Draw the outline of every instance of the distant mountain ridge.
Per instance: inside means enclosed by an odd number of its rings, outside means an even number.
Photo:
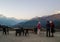
[[[50,20],[54,21],[55,27],[56,28],[60,28],[60,14],[55,14],[53,15],[41,17],[32,18],[32,19],[28,21],[23,23],[23,22],[16,25],[14,25],[18,27],[31,28],[35,28],[39,20],[41,23],[42,27],[46,28],[46,21],[49,20]]]
[[[5,16],[1,15],[0,16],[0,24],[3,25],[11,26],[14,25],[18,23],[28,21],[26,20],[22,20],[24,19],[19,20],[14,18],[9,18]]]

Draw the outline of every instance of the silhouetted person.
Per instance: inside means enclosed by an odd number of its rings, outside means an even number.
[[[7,26],[6,31],[8,35],[9,33],[9,28]]]
[[[37,25],[37,32],[38,36],[40,34],[41,26],[40,20]]]
[[[50,38],[50,25],[49,21],[47,21],[46,28],[46,36],[48,37],[49,36]]]
[[[34,31],[36,35],[37,33],[37,28],[38,27],[34,28]]]
[[[50,21],[50,25],[52,36],[53,37],[54,36],[55,28],[54,29],[55,26],[53,22],[54,21]]]
[[[21,29],[21,34],[22,32],[24,36],[24,30],[22,26]]]
[[[25,32],[25,36],[27,36],[27,33],[29,35],[28,29],[26,29]]]
[[[21,29],[16,29],[16,37],[19,33],[19,37],[21,34]]]
[[[6,34],[6,28],[3,28],[3,34],[7,35]]]

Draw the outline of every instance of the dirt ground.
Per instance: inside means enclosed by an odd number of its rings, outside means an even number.
[[[56,32],[54,35],[56,36],[54,37],[46,37],[46,33],[45,32],[41,32],[40,35],[37,35],[33,33],[29,33],[29,35],[27,36],[15,36],[15,31],[10,31],[10,34],[8,35],[3,35],[1,31],[0,34],[0,42],[60,42],[60,32]]]

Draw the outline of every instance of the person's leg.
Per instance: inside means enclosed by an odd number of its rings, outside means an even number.
[[[52,36],[53,38],[53,34],[52,32]]]
[[[5,29],[3,32],[4,36],[6,33]]]
[[[6,32],[5,30],[5,34],[6,36]]]
[[[16,37],[17,35],[17,30],[16,32]]]
[[[25,37],[27,35],[26,31],[25,33]]]
[[[29,35],[29,32],[26,33]]]
[[[28,31],[27,30],[26,35],[29,35]]]
[[[19,32],[19,36],[21,36],[21,32]]]
[[[39,28],[37,34],[39,35]]]
[[[24,35],[24,30],[23,32],[23,37]]]
[[[35,34],[37,34],[37,30],[35,28]]]
[[[50,36],[50,29],[49,31],[49,38]]]
[[[4,35],[4,30],[3,33]]]
[[[46,30],[46,35],[48,38],[48,30]]]
[[[52,31],[52,37],[54,37],[54,33]]]
[[[37,35],[37,31],[36,29],[36,33]]]
[[[52,27],[52,38],[54,35],[54,29]]]
[[[37,29],[37,33],[38,35],[38,31]]]
[[[16,35],[17,37],[17,32]]]

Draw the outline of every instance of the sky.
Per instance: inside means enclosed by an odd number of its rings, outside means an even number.
[[[60,12],[60,0],[0,0],[0,14],[5,16],[8,17],[13,17],[17,19],[30,19],[37,16],[40,17],[50,15],[52,15],[58,12]]]

